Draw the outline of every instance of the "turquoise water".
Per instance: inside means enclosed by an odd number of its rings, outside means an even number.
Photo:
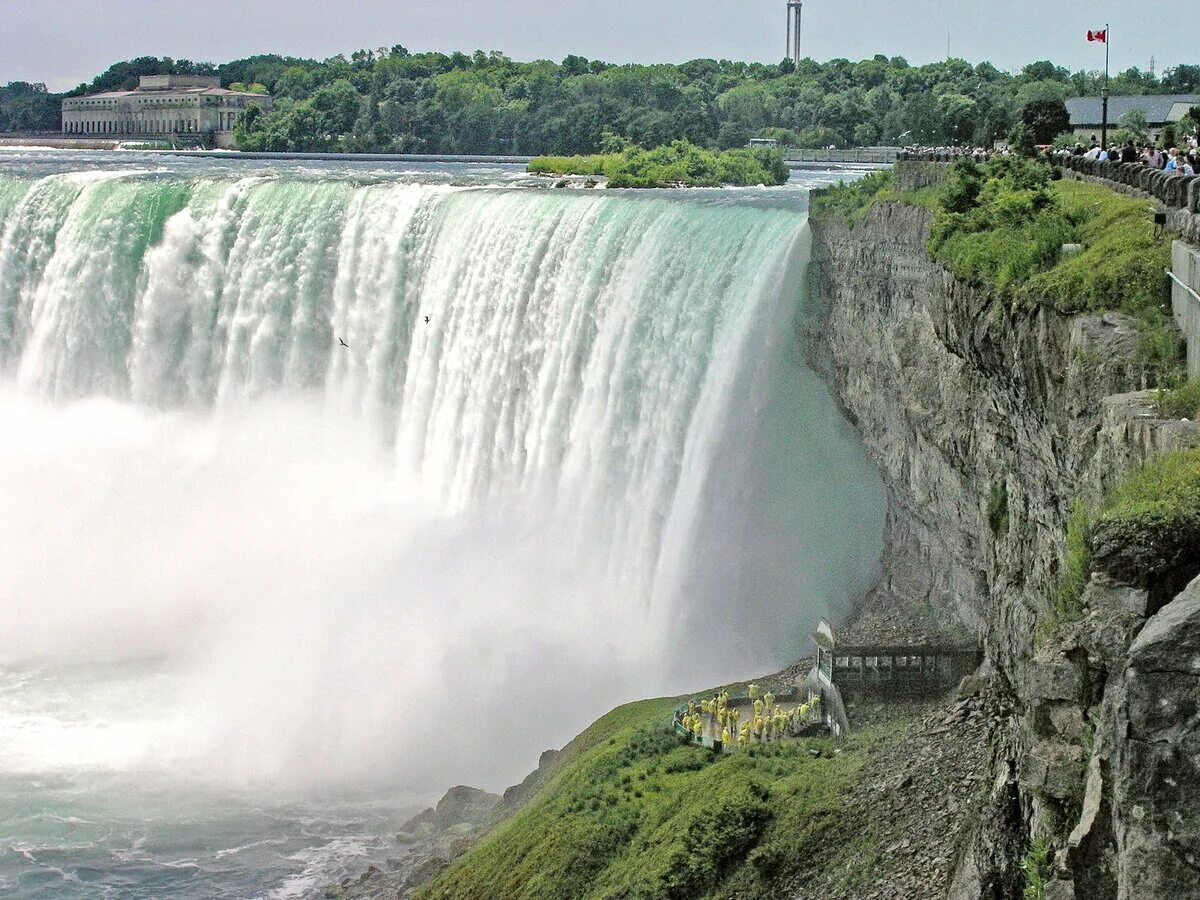
[[[389,836],[403,816],[454,782],[502,788],[616,702],[763,672],[794,659],[818,616],[837,616],[874,579],[881,547],[883,491],[855,436],[795,347],[808,245],[804,182],[783,189],[633,192],[546,189],[512,169],[290,165],[182,160],[137,154],[0,154],[0,489],[0,539],[11,554],[0,613],[24,626],[0,638],[0,809],[0,884],[21,896],[300,897],[395,850]]]

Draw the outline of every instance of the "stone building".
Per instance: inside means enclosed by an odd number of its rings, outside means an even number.
[[[139,86],[135,90],[112,91],[64,99],[62,106],[62,134],[127,139],[183,140],[223,147],[232,147],[234,126],[250,105],[258,105],[269,112],[272,102],[270,96],[224,89],[216,76],[175,75],[141,76]]]

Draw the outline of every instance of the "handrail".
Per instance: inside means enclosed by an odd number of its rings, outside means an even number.
[[[1186,291],[1196,301],[1200,304],[1200,295],[1191,287],[1176,276],[1172,270],[1168,269],[1165,271],[1169,278]]]

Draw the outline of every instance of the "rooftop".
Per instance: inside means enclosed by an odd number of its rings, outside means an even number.
[[[1108,122],[1117,125],[1125,114],[1134,109],[1141,109],[1150,125],[1157,125],[1179,121],[1191,106],[1200,103],[1200,94],[1178,95],[1134,95],[1110,96],[1108,106]],[[1074,97],[1065,101],[1071,125],[1075,127],[1098,126],[1102,118],[1102,102],[1100,97]]]
[[[220,87],[220,79],[216,76],[182,75],[166,75],[148,76],[144,75],[139,77],[139,84],[137,88],[129,90],[107,91],[86,95],[86,99],[116,99],[162,93],[193,95],[223,95],[264,96],[242,91],[234,91]]]

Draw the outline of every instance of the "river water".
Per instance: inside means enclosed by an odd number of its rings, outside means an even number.
[[[838,617],[878,573],[883,490],[855,435],[797,349],[807,251],[807,188],[837,176],[796,174],[785,188],[656,192],[552,189],[508,166],[246,161],[5,149],[0,159],[0,613],[0,891],[21,897],[303,897],[392,853],[397,824],[455,782],[502,789],[613,704],[760,673],[794,659],[818,616]]]

